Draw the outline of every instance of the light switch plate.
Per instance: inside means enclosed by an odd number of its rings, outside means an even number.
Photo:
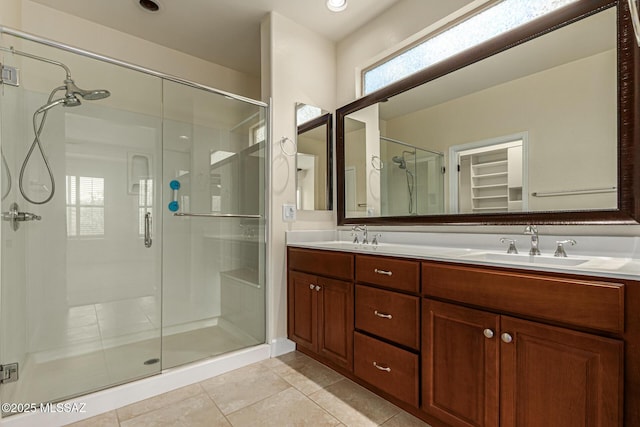
[[[282,217],[283,221],[288,222],[294,222],[296,219],[296,209],[295,205],[291,204],[283,204],[282,207]]]

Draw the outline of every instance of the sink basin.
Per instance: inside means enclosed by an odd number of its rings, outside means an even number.
[[[484,261],[509,262],[523,264],[540,264],[549,265],[572,266],[576,266],[584,263],[590,260],[585,259],[580,259],[568,257],[539,256],[533,256],[526,254],[487,253],[472,253],[461,257],[465,258]]]

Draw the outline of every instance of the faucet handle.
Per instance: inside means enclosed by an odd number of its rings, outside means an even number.
[[[509,248],[508,246],[507,253],[510,254],[518,254],[518,251],[516,247],[516,242],[518,242],[514,239],[509,239],[505,237],[504,237],[500,239],[501,244],[502,243],[509,243]]]
[[[382,236],[380,233],[375,233],[373,239],[371,243],[373,244],[371,245],[378,245],[379,241],[378,242],[378,238]]]
[[[577,244],[576,240],[571,239],[567,239],[567,240],[556,241],[557,246],[555,251],[554,254],[555,257],[568,257],[564,248],[564,244],[569,244],[572,246]]]

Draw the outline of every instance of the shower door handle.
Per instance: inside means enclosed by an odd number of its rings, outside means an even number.
[[[144,221],[144,244],[146,248],[150,248],[152,244],[151,231],[152,221],[151,214],[152,213],[148,212],[145,214]]]

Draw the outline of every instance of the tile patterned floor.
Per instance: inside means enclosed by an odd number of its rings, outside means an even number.
[[[149,399],[71,425],[77,427],[190,426],[232,426],[236,427],[253,426],[343,426],[430,427],[421,421],[312,359],[298,352],[293,352],[280,357],[264,361]]]

